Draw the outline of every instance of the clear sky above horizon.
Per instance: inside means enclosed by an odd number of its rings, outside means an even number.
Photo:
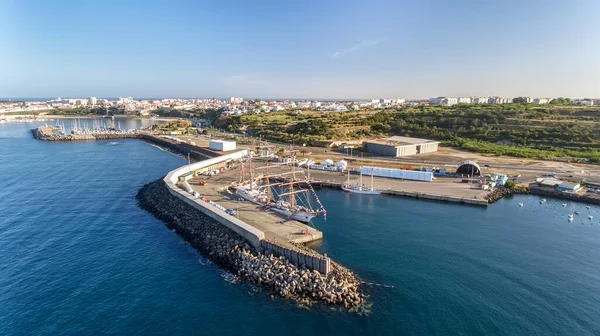
[[[495,1],[467,0],[365,1],[344,0],[270,1],[186,1],[182,0],[162,1],[26,1],[0,0],[0,97],[119,97],[224,97],[231,96],[273,98],[425,98],[433,96],[470,96],[474,95],[600,97],[600,44],[597,37],[600,32],[600,0]]]

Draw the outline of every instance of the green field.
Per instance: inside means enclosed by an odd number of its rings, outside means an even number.
[[[313,144],[326,140],[353,140],[398,135],[429,138],[439,140],[445,145],[482,153],[541,159],[561,159],[585,162],[600,162],[600,108],[596,107],[537,105],[521,104],[488,105],[423,106],[373,111],[329,112],[304,111],[300,113],[292,112],[281,112],[261,114],[247,114],[239,116],[223,116],[215,118],[215,126],[232,131],[245,131],[278,141]]]

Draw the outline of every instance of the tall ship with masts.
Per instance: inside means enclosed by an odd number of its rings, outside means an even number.
[[[297,179],[295,167],[292,161],[289,172],[284,172],[275,174],[271,174],[268,158],[265,166],[256,168],[256,171],[265,169],[263,174],[257,174],[252,166],[252,160],[249,152],[247,165],[242,165],[241,170],[241,181],[236,189],[237,195],[246,200],[265,207],[267,209],[283,217],[307,223],[320,214],[326,215],[326,211],[313,188],[307,179]],[[249,179],[245,180],[246,168],[248,171]],[[289,175],[289,178],[284,178],[285,175]],[[278,181],[273,183],[274,179]]]
[[[370,183],[369,187],[364,186],[363,182],[363,178],[362,169],[360,171],[359,179],[358,183],[354,185],[350,184],[350,170],[348,167],[347,177],[347,181],[342,187],[343,191],[353,193],[373,195],[379,195],[384,190],[378,189],[373,188],[373,168],[371,168]]]

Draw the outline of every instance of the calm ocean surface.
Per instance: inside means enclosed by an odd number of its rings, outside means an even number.
[[[104,333],[150,335],[156,334],[251,335],[257,334],[324,335],[435,335],[600,335],[600,275],[600,209],[554,200],[540,205],[537,197],[522,196],[500,201],[487,209],[402,198],[348,195],[330,189],[318,192],[329,213],[326,224],[321,218],[316,223],[326,237],[317,247],[367,280],[396,287],[392,288],[366,287],[372,312],[365,316],[322,307],[302,308],[289,301],[274,298],[248,285],[225,282],[223,272],[211,265],[156,219],[136,206],[135,194],[140,187],[184,163],[183,159],[136,140],[60,143],[43,142],[32,139],[29,129],[37,124],[0,124],[0,335],[87,335]],[[567,213],[578,210],[582,214],[569,224]]]

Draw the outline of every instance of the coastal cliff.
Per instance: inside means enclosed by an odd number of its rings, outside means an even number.
[[[283,297],[290,298],[304,304],[318,302],[352,308],[360,306],[364,301],[364,297],[360,290],[360,280],[349,270],[332,262],[332,271],[325,275],[302,266],[298,267],[282,257],[276,257],[270,253],[264,253],[255,249],[241,236],[170,194],[162,178],[144,186],[136,196],[141,207],[151,213],[193,246],[204,256],[223,268],[240,278],[263,287]]]

